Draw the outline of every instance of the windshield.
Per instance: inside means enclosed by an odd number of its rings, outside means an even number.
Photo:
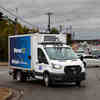
[[[71,48],[65,47],[46,47],[46,51],[50,59],[57,60],[67,60],[78,59],[78,55],[77,57],[76,53],[74,53],[74,52]]]

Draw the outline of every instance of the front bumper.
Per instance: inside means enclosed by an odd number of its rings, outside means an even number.
[[[86,73],[84,72],[80,72],[80,73],[73,75],[67,75],[66,73],[62,74],[58,74],[50,73],[50,76],[51,80],[55,81],[66,82],[72,82],[81,81],[86,79]]]

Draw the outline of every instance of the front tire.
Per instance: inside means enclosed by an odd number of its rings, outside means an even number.
[[[75,83],[77,84],[75,85],[80,87],[81,86],[81,82],[79,81],[78,81]]]
[[[49,74],[45,73],[43,78],[44,82],[44,86],[47,87],[48,87],[52,84],[51,81]]]

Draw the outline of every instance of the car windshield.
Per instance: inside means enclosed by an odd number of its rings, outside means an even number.
[[[78,55],[77,57],[76,53],[74,53],[74,52],[71,48],[67,47],[46,47],[46,51],[50,59],[57,60],[67,60],[78,59]]]

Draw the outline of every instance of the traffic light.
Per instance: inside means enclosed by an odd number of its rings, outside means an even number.
[[[67,45],[70,45],[72,42],[72,34],[68,33],[67,34]]]
[[[0,12],[0,21],[4,20],[3,19],[3,14],[4,13]]]

